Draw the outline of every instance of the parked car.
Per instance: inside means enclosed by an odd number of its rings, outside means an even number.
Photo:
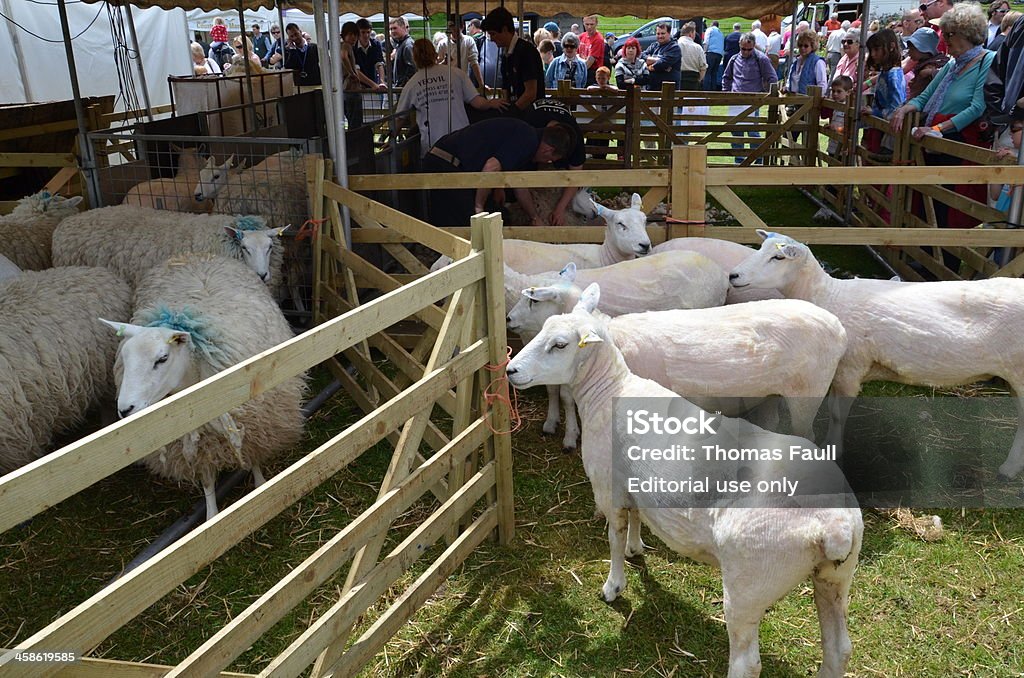
[[[624,34],[616,39],[612,46],[613,53],[616,57],[620,56],[620,51],[629,37],[636,37],[640,45],[641,52],[656,41],[656,27],[663,22],[668,22],[672,27],[671,34],[674,39],[678,39],[679,28],[687,22],[692,21],[697,25],[696,42],[701,43],[705,27],[705,23],[703,17],[684,19],[675,19],[668,17],[663,17],[648,22],[631,33]]]

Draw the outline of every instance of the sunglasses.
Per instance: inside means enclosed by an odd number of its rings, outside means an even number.
[[[854,43],[857,41],[845,39],[841,41],[841,44],[846,45],[856,44]]]
[[[576,45],[572,45],[564,44],[563,42],[563,50],[576,50],[577,46]]]
[[[926,12],[929,7],[939,1],[937,0],[930,0],[930,1],[926,3],[922,3],[919,7],[920,12]]]

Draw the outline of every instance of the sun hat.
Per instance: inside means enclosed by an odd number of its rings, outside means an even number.
[[[929,27],[923,27],[917,29],[912,35],[907,38],[907,42],[915,47],[916,49],[924,54],[929,54],[934,55],[938,53],[938,46],[939,38],[937,33]]]
[[[210,31],[211,38],[216,42],[228,42],[228,31],[226,26],[218,24],[213,26]]]

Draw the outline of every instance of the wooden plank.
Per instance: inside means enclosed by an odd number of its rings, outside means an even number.
[[[425,266],[405,248],[400,245],[384,245],[384,249],[410,273],[425,274],[429,269]],[[382,230],[386,230],[385,227],[368,215],[354,210],[352,213],[362,228]]]
[[[352,312],[331,320],[269,351],[264,352],[102,430],[50,454],[0,478],[0,531],[5,531],[213,419],[370,336],[387,328],[412,314],[414,310],[437,300],[483,277],[484,269],[483,254],[471,255],[398,290],[387,293]]]
[[[94,647],[120,627],[252,532],[348,464],[404,421],[431,404],[436,397],[479,368],[487,360],[484,342],[478,342],[453,359],[446,369],[439,369],[404,391],[401,397],[388,402],[253,491],[240,499],[173,545],[104,589],[0,657],[0,668],[13,662],[14,651],[44,650],[56,647],[83,652]],[[54,666],[20,665],[24,676],[47,675]]]
[[[418,174],[373,175],[350,176],[350,186],[353,191],[399,190],[433,188],[477,188],[481,187],[538,188],[557,186],[597,187],[651,186],[668,185],[669,173],[668,169],[584,170],[569,172],[523,171],[515,172]],[[388,225],[387,219],[379,219],[383,224]],[[435,250],[441,250],[430,245]]]
[[[78,129],[77,120],[72,119],[68,120],[37,124],[30,126],[19,127],[0,130],[0,142],[16,139],[28,138],[38,136],[51,135],[56,133]]]
[[[970,199],[943,186],[921,186],[915,187],[919,192],[977,219],[979,223],[991,221],[1000,221],[1006,219],[1006,213]]]
[[[78,175],[79,171],[78,167],[64,167],[58,171],[43,188],[53,193],[58,193],[72,182]],[[68,191],[63,191],[64,195],[68,195]]]
[[[495,508],[489,508],[480,516],[395,602],[345,653],[326,675],[335,678],[357,675],[359,671],[383,646],[429,599],[441,585],[479,546],[494,528],[497,521]]]
[[[707,185],[712,186],[728,185],[735,186],[775,186],[885,184],[910,185],[1013,183],[1024,183],[1024,167],[1010,166],[962,166],[953,167],[933,166],[887,167],[784,167],[774,168],[769,172],[754,171],[733,167],[712,165],[708,168]]]
[[[756,147],[750,150],[750,152],[739,165],[740,168],[750,167],[755,160],[762,158],[785,133],[794,129],[798,121],[809,113],[813,104],[812,100],[805,103],[780,127],[771,133]]]
[[[461,465],[470,452],[481,445],[489,433],[485,419],[479,419],[452,440],[446,447],[415,470],[409,477],[363,512],[198,648],[168,674],[172,677],[194,675],[209,675],[226,667],[297,605],[327,580],[354,555],[355,551],[383,524],[390,524],[411,506],[427,489],[443,479],[444,475],[457,465]]]
[[[29,167],[77,167],[77,160],[73,154],[67,153],[6,153],[0,153],[0,167],[24,168]]]
[[[334,200],[389,227],[402,232],[416,241],[455,259],[462,258],[469,250],[469,243],[431,225],[330,182],[325,182],[324,187],[325,195]],[[425,177],[442,175],[413,175]],[[359,177],[352,176],[352,180]]]
[[[776,229],[807,244],[864,245],[895,246],[924,245],[947,246],[1019,247],[1024,246],[1024,230],[1012,229],[937,229],[827,227],[802,227],[791,229]],[[708,227],[706,237],[715,238],[748,244],[761,242],[754,229],[741,227]]]
[[[421,524],[370,572],[345,593],[342,598],[318,619],[266,667],[260,676],[264,678],[281,678],[299,675],[335,639],[344,638],[358,619],[417,558],[432,544],[444,536],[445,531],[452,521],[456,520],[478,501],[493,483],[494,467],[489,465],[470,480],[456,495]],[[344,644],[333,644],[339,650],[323,668],[328,669],[341,654]]]
[[[500,213],[486,215],[478,215],[472,218],[475,233],[473,239],[474,245],[479,243],[485,254],[485,271],[484,286],[486,317],[485,329],[488,341],[490,365],[498,369],[497,373],[492,372],[491,392],[497,391],[505,400],[491,407],[493,430],[492,443],[495,455],[499,537],[499,543],[508,546],[514,537],[514,505],[510,420],[509,386],[503,367],[508,360],[504,300],[504,276]],[[488,376],[485,372],[481,374],[481,384],[488,384],[484,380]]]
[[[668,191],[667,187],[661,186],[653,186],[642,196],[642,208],[645,212],[649,213],[663,201],[668,197]]]
[[[751,228],[769,229],[762,219],[727,186],[716,186],[707,188],[707,192],[743,226]]]

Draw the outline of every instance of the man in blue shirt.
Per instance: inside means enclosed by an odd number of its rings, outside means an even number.
[[[719,27],[719,22],[715,20],[708,29],[704,38],[704,46],[708,65],[702,88],[706,91],[719,91],[721,87],[722,69],[724,58],[724,37]]]
[[[740,52],[740,40],[742,35],[741,31],[742,27],[740,23],[735,23],[733,27],[733,32],[724,37],[723,58],[723,64],[728,64],[731,58]]]
[[[532,170],[539,163],[551,163],[566,157],[571,142],[569,132],[560,124],[537,129],[520,119],[504,117],[486,120],[472,124],[439,139],[423,158],[422,167],[424,172],[432,173],[449,172],[468,172],[472,173]],[[429,192],[430,220],[436,226],[467,226],[471,215],[484,211],[489,188],[433,190]],[[540,215],[530,215],[537,225],[542,221]],[[519,201],[526,207],[526,198]]]
[[[384,81],[385,60],[381,43],[371,37],[372,29],[371,23],[365,18],[361,18],[355,23],[359,33],[358,41],[354,48],[355,60],[358,68],[369,79],[378,84]]]
[[[679,87],[681,52],[678,44],[671,37],[671,26],[664,21],[656,26],[656,41],[649,46],[640,57],[645,60],[649,73],[648,83],[646,89],[660,92],[663,82],[669,82]]]

